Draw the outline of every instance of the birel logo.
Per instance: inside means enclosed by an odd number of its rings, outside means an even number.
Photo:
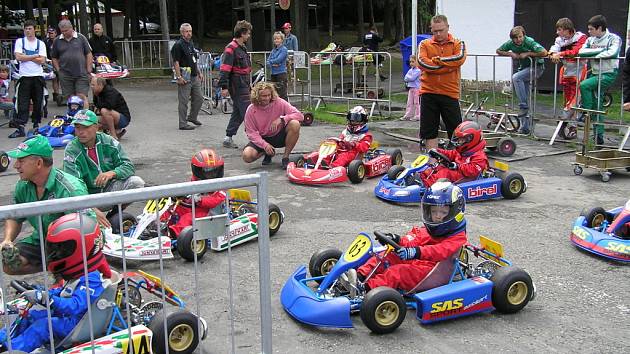
[[[496,184],[492,185],[493,186],[483,188],[481,187],[472,188],[468,189],[467,194],[468,194],[467,198],[477,198],[481,197],[485,195],[490,196],[497,194],[497,186]]]
[[[464,306],[463,305],[463,298],[458,298],[460,299],[449,300],[441,302],[437,302],[432,304],[432,309],[430,313],[432,314],[455,310],[459,309]]]
[[[234,238],[233,237],[241,234],[244,233],[249,230],[249,225],[246,225],[242,226],[230,231],[228,235],[228,239]]]
[[[390,189],[384,187],[380,187],[379,192],[380,193],[384,194],[385,195],[389,195],[390,193]]]
[[[333,180],[342,176],[342,171],[339,169],[331,169],[329,173],[329,179],[332,180]]]
[[[158,255],[160,250],[158,249],[154,249],[156,250],[144,250],[140,252],[140,256]],[[170,249],[162,249],[162,253],[163,255],[167,255],[170,253]]]

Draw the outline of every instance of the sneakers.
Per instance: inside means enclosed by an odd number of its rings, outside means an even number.
[[[197,126],[201,126],[202,124],[198,119],[192,120],[189,119],[188,122],[190,122]]]
[[[568,128],[568,132],[565,134],[565,138],[569,140],[576,139],[577,137],[577,127],[573,126],[569,126]]]
[[[25,133],[24,128],[20,126],[20,127],[16,129],[16,131],[9,135],[8,138],[12,138],[25,137],[26,134]]]
[[[224,139],[223,144],[224,147],[228,148],[232,148],[237,149],[238,147],[233,141],[232,137],[227,137],[227,135]]]
[[[282,160],[281,166],[283,170],[286,170],[288,166],[289,162],[289,158],[287,157],[283,157]]]
[[[264,166],[270,165],[272,162],[272,156],[270,155],[265,154],[262,163],[263,167]]]
[[[349,293],[349,298],[355,298],[359,296],[363,296],[365,292],[364,286],[360,281],[356,269],[352,268],[347,271],[340,276],[339,281],[340,285]]]
[[[39,123],[33,123],[33,130],[34,132],[38,130],[39,128]]]
[[[193,126],[188,125],[180,127],[179,126],[179,130],[193,130],[196,128]]]

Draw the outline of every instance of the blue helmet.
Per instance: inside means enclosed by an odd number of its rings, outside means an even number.
[[[83,109],[84,105],[84,101],[78,96],[70,96],[67,101],[67,105],[68,109],[67,111],[67,115],[73,117],[78,111]],[[74,105],[78,105],[78,108],[73,108],[72,106]]]
[[[465,229],[466,223],[464,216],[465,206],[465,201],[462,190],[457,186],[448,181],[439,181],[426,190],[421,202],[422,220],[429,234],[434,237],[441,237],[450,236]]]

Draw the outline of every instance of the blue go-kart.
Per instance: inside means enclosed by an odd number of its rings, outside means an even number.
[[[40,127],[35,130],[30,130],[27,134],[27,139],[31,138],[36,135],[42,135],[46,137],[53,148],[66,146],[74,137],[75,126],[72,123],[73,117],[66,115],[58,115],[46,125]]]
[[[401,247],[388,235],[374,231],[375,238],[386,247],[375,246],[371,237],[361,232],[344,253],[334,248],[323,249],[312,256],[308,265],[309,277],[305,265],[298,267],[285,284],[281,293],[281,305],[295,319],[310,326],[345,328],[354,327],[350,315],[359,311],[362,322],[374,333],[383,334],[392,332],[402,323],[409,307],[416,311],[416,317],[422,324],[426,324],[493,310],[503,313],[516,313],[535,297],[535,288],[529,274],[520,268],[514,267],[504,258],[501,244],[481,236],[480,247],[467,245],[448,259],[438,263],[428,275],[410,292],[384,287],[377,287],[364,294],[350,279],[356,268],[363,264],[372,256],[378,257],[380,261],[390,252]],[[469,261],[469,252],[482,260],[474,267]]]
[[[589,210],[583,210],[580,216],[575,220],[570,238],[573,244],[586,251],[613,260],[623,262],[630,262],[630,199],[624,206],[615,208],[607,211],[600,207],[596,207]]]
[[[409,168],[399,165],[392,166],[384,177],[379,181],[374,190],[375,195],[379,198],[388,201],[398,203],[419,203],[426,189],[422,181],[419,177],[419,173],[429,170],[435,171],[439,164],[447,166],[452,162],[447,156],[435,150],[430,150],[428,155],[419,155]],[[508,172],[509,166],[503,162],[495,161],[495,166],[483,171],[481,175],[471,180],[453,181],[462,189],[466,201],[476,201],[503,198],[508,199],[516,199],[527,190],[527,185],[522,175],[514,172]],[[433,157],[436,161],[433,165],[429,163],[429,157]]]

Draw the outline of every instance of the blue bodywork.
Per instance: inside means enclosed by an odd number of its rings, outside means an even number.
[[[573,244],[586,251],[612,260],[624,262],[630,262],[630,239],[621,238],[616,234],[624,224],[630,222],[630,216],[626,213],[622,214],[624,207],[619,207],[606,211],[606,219],[598,227],[587,227],[588,223],[585,216],[579,216],[574,222],[570,238]],[[609,226],[614,223],[616,226],[613,230],[608,230]],[[620,215],[622,219],[617,220]],[[613,219],[613,223],[608,221]]]
[[[71,124],[72,120],[72,117],[62,116],[57,116],[54,120],[50,122],[46,125],[38,128],[37,131],[29,131],[27,135],[27,139],[31,138],[35,135],[42,135],[46,137],[53,148],[58,147],[65,147],[74,137],[75,126]],[[60,126],[51,126],[51,123],[59,119],[64,121]]]

